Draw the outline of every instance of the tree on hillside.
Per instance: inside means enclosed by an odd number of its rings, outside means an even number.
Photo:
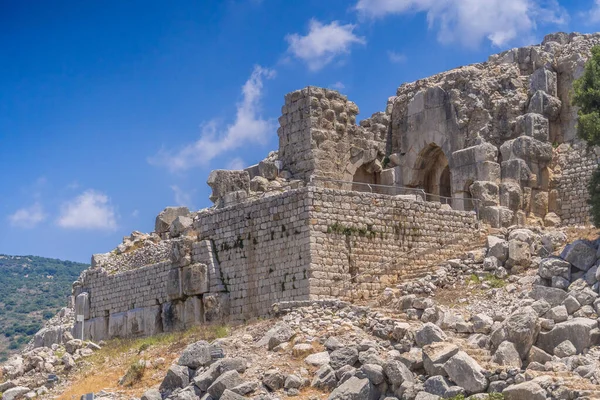
[[[600,46],[594,46],[592,50],[591,58],[587,61],[583,75],[574,82],[574,91],[573,104],[579,107],[577,128],[579,136],[591,146],[600,146]],[[598,166],[592,176],[588,185],[589,199],[592,220],[595,226],[600,227],[600,169]]]

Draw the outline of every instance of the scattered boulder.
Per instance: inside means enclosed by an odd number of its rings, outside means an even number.
[[[529,381],[518,384],[509,386],[502,391],[502,393],[504,396],[505,400],[544,400],[547,398],[545,390],[538,384],[532,381]]]
[[[566,246],[561,254],[561,258],[568,262],[580,270],[585,271],[589,270],[596,261],[596,250],[590,242],[583,240],[576,240],[576,241]]]
[[[196,369],[202,366],[206,366],[211,364],[212,360],[211,355],[211,348],[209,343],[205,341],[199,341],[192,344],[188,345],[182,353],[177,364],[191,368]]]
[[[370,398],[371,386],[369,379],[360,379],[357,377],[352,377],[343,383],[332,392],[328,398],[328,400],[364,400]]]
[[[262,381],[264,385],[272,391],[276,391],[284,387],[285,379],[284,375],[276,369],[272,369],[265,372]]]
[[[234,371],[228,371],[219,376],[206,391],[214,398],[218,400],[226,389],[230,389],[230,390],[243,383],[242,379],[237,371],[233,370]]]
[[[496,348],[504,341],[508,341],[513,343],[521,358],[522,359],[526,357],[537,338],[540,330],[538,322],[538,315],[532,307],[528,306],[514,312],[502,323],[501,327],[497,329],[492,333],[491,338],[492,345]]]
[[[187,207],[168,207],[161,211],[156,218],[154,231],[157,233],[164,233],[169,232],[171,225],[176,218],[180,216],[189,216],[190,212]]]
[[[577,353],[577,349],[575,347],[569,340],[565,340],[565,341],[556,346],[554,350],[554,355],[561,358],[572,356],[576,354]]]
[[[459,386],[463,387],[468,393],[479,393],[485,391],[488,385],[487,379],[483,373],[482,369],[478,363],[464,352],[460,351],[453,356],[444,364],[444,368],[449,378]]]
[[[280,323],[275,326],[272,330],[266,334],[269,335],[268,342],[268,349],[271,350],[277,346],[283,343],[287,342],[293,337],[294,333],[293,329],[289,325],[285,323]]]
[[[415,340],[418,346],[421,347],[428,345],[435,342],[442,342],[448,339],[445,334],[436,324],[430,323],[425,323],[420,329],[416,331],[415,336]]]
[[[7,390],[7,391],[2,394],[2,400],[18,400],[22,398],[28,393],[30,392],[30,388],[22,386],[18,386]]]
[[[357,349],[353,347],[344,347],[334,351],[330,355],[330,364],[332,368],[336,370],[346,365],[354,365],[358,360],[359,354]]]
[[[498,347],[492,359],[493,362],[499,365],[504,366],[518,368],[520,369],[522,366],[522,360],[513,343],[507,341],[503,341]]]
[[[591,334],[592,329],[597,328],[598,324],[596,320],[585,318],[574,318],[572,319],[555,325],[553,329],[548,332],[540,333],[537,342],[537,346],[549,353],[553,353],[555,348],[560,344],[566,340],[571,341],[579,354],[591,345]]]
[[[167,373],[160,386],[158,390],[162,393],[166,392],[169,393],[176,389],[186,387],[190,382],[188,367],[184,366],[177,365],[173,365],[168,369]]]
[[[435,343],[423,347],[423,366],[428,375],[432,376],[439,375],[447,376],[443,366],[446,361],[458,353],[459,349],[456,345],[448,343]]]

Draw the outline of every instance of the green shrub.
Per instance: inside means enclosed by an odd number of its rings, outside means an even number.
[[[123,376],[119,382],[120,386],[132,386],[141,380],[145,372],[146,364],[144,360],[138,360],[131,365],[124,376]]]

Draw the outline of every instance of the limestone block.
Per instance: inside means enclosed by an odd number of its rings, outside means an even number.
[[[135,337],[144,335],[144,310],[141,308],[137,308],[126,311],[126,337]]]
[[[84,326],[84,337],[86,340],[90,340],[96,343],[100,341],[109,339],[108,333],[108,318],[104,317],[98,317],[85,321]]]
[[[179,299],[183,296],[181,284],[180,268],[172,268],[169,272],[167,278],[167,296],[169,300]]]
[[[514,159],[510,160],[501,162],[501,174],[503,182],[508,181],[513,181],[519,184],[528,185],[532,183],[536,182],[536,178],[525,161],[521,159]]]
[[[492,182],[482,181],[476,181],[469,187],[472,197],[475,199],[480,200],[482,206],[486,207],[493,206],[497,206],[499,203],[499,186]]]
[[[162,314],[161,312],[163,332],[171,332],[181,330],[183,330],[185,326],[183,318],[184,316],[184,306],[183,302],[179,301],[174,301],[172,302],[162,303]]]
[[[530,77],[530,94],[533,95],[538,91],[542,91],[548,94],[548,95],[556,97],[557,95],[557,77],[556,73],[546,68],[540,68],[533,73]]]
[[[204,310],[205,318],[207,322],[220,321],[227,317],[229,313],[230,302],[228,293],[210,293],[203,296]]]
[[[178,216],[171,224],[169,231],[171,237],[177,237],[184,233],[184,231],[192,226],[193,220],[191,217],[185,216]]]
[[[539,90],[531,97],[528,109],[528,113],[534,113],[541,114],[547,117],[552,121],[554,121],[559,117],[562,105],[562,102],[557,98],[543,91]]]
[[[196,295],[205,293],[209,291],[209,284],[208,269],[207,265],[196,263],[182,268],[181,273],[181,277],[183,293],[188,296]]]
[[[168,232],[172,223],[177,217],[182,216],[189,216],[190,212],[187,207],[167,207],[157,215],[155,223],[155,233],[161,233]]]
[[[75,315],[83,315],[86,320],[90,318],[90,306],[89,293],[83,292],[76,297],[75,304]]]
[[[120,313],[114,313],[109,316],[108,330],[108,334],[109,338],[127,338],[127,312],[122,312]]]
[[[423,112],[425,108],[425,93],[424,91],[420,91],[416,93],[412,99],[408,104],[408,110],[407,114],[409,117],[419,113]]]
[[[188,298],[184,301],[183,316],[183,323],[186,329],[200,324],[205,322],[204,319],[203,302],[201,298],[194,296]]]
[[[256,164],[243,169],[245,170],[244,171],[248,172],[249,176],[249,177],[251,180],[255,177],[259,175],[259,168],[258,164]]]
[[[529,113],[524,115],[517,118],[517,125],[516,123],[517,134],[522,135],[528,136],[541,141],[548,141],[549,135],[549,122],[547,118],[542,115],[538,114]]]
[[[210,200],[216,203],[219,199],[224,197],[228,193],[240,191],[248,193],[249,189],[250,177],[247,171],[213,170],[209,175],[207,183],[212,189],[212,193],[210,197]]]
[[[428,109],[442,107],[447,100],[447,96],[445,91],[441,87],[437,86],[430,87],[425,93],[425,108]]]
[[[262,160],[258,165],[259,175],[269,180],[273,180],[277,178],[279,173],[279,167],[276,161],[266,160]]]
[[[474,146],[461,150],[456,151],[452,153],[452,164],[456,167],[487,161],[497,162],[498,152],[497,147],[489,143],[484,143],[479,145]]]
[[[520,185],[512,181],[508,181],[500,184],[499,191],[500,189],[500,205],[514,211],[519,211],[522,207],[522,191]]]
[[[162,319],[162,307],[159,305],[153,305],[155,306],[143,307],[143,327],[144,335],[151,336],[158,334],[163,332]]]
[[[261,176],[256,176],[251,179],[250,184],[250,190],[256,192],[264,192],[268,190],[269,185],[269,181],[265,178]]]
[[[548,192],[544,191],[533,191],[532,193],[533,197],[531,207],[531,211],[537,216],[543,218],[547,214],[548,210]]]
[[[544,142],[528,136],[520,136],[518,138],[504,142],[500,148],[501,155],[504,162],[509,160],[518,159],[527,160],[529,163],[534,162],[551,162],[553,151],[551,143]]]

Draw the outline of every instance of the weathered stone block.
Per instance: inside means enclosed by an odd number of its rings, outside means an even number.
[[[197,263],[182,268],[181,272],[181,276],[183,293],[188,296],[196,295],[206,293],[209,291],[209,282],[208,269],[207,265]]]
[[[169,300],[179,299],[183,296],[181,283],[180,268],[172,268],[169,272],[167,278],[167,296]]]
[[[161,233],[168,232],[172,223],[177,217],[182,216],[189,216],[190,212],[187,207],[167,207],[156,217],[155,226],[155,233]]]
[[[109,316],[108,332],[110,338],[127,338],[127,312],[122,312],[120,313],[114,313]]]

